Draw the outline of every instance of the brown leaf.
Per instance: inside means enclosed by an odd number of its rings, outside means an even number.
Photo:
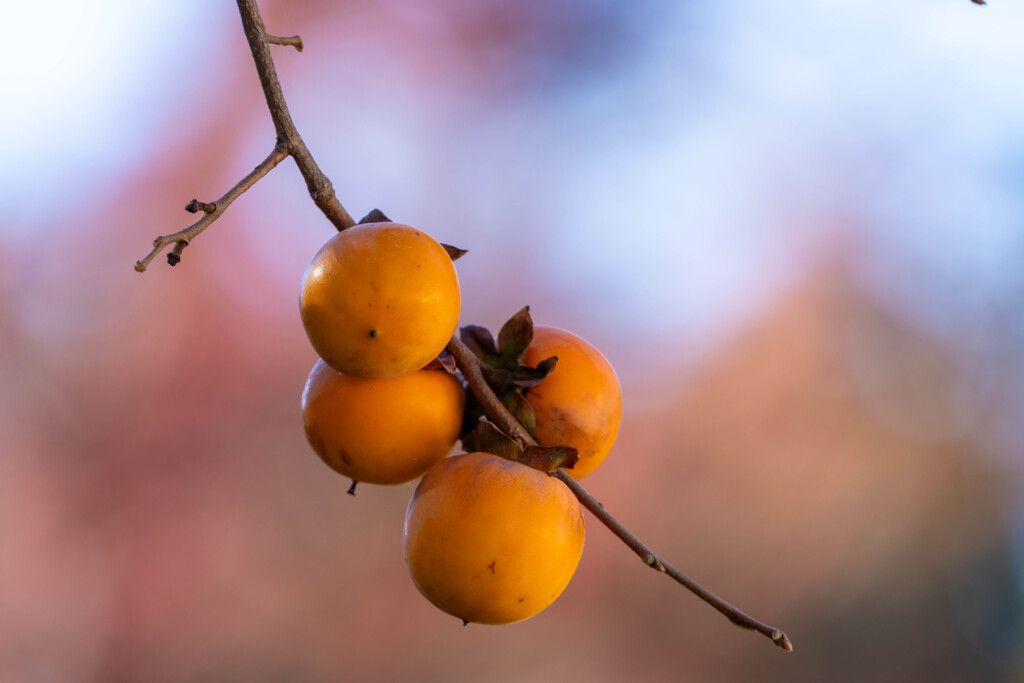
[[[438,356],[424,367],[424,369],[443,369],[453,375],[457,374],[457,365],[455,360],[451,353],[444,349]]]
[[[559,467],[569,469],[573,468],[579,458],[577,449],[567,446],[542,447],[538,446],[528,446],[518,458],[520,463],[545,472],[549,472]]]
[[[531,404],[519,393],[515,392],[517,400],[517,405],[513,411],[513,415],[522,426],[532,435],[536,428],[536,414]]]
[[[533,387],[541,383],[555,368],[558,359],[556,355],[540,361],[535,368],[523,365],[520,365],[512,374],[512,383],[516,386],[526,388]]]
[[[503,360],[518,364],[522,359],[528,346],[532,340],[533,332],[533,323],[529,311],[529,306],[525,306],[508,320],[502,327],[498,335],[498,350]]]
[[[359,222],[359,225],[371,223],[392,222],[383,212],[375,208],[363,217]]]
[[[478,358],[491,365],[495,365],[497,361],[498,353],[493,336],[487,329],[481,326],[471,325],[460,328],[460,338]]]
[[[482,416],[477,423],[473,433],[474,446],[477,451],[490,453],[509,460],[518,461],[523,452],[520,444],[500,430],[497,426]]]
[[[452,261],[456,261],[463,256],[468,253],[468,250],[463,249],[449,245],[441,242],[441,245],[445,250],[451,259]]]

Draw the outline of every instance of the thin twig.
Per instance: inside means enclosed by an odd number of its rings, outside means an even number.
[[[276,45],[293,46],[298,52],[302,52],[304,48],[301,37],[297,35],[288,37],[283,37],[271,35],[268,34],[268,42]]]
[[[765,635],[786,651],[794,650],[790,641],[782,630],[772,627],[757,620],[712,593],[653,552],[604,509],[603,505],[594,498],[571,476],[563,469],[559,468],[550,473],[568,486],[584,506],[643,560],[644,564],[671,577],[724,615],[734,624],[742,628],[754,630]]]
[[[205,211],[212,205],[196,202],[203,212],[202,217],[189,226],[175,233],[158,237],[154,240],[151,252],[144,258],[136,262],[135,271],[144,272],[151,261],[162,251],[170,245],[175,244],[175,250],[168,255],[169,264],[174,265],[180,260],[181,252],[188,243],[201,233],[221,215],[230,204],[288,156],[287,146],[279,143],[267,158],[219,199],[212,203],[213,211]]]
[[[737,626],[762,633],[786,651],[792,651],[792,644],[784,632],[755,619],[707,590],[656,554],[623,526],[565,470],[558,468],[550,474],[565,483],[585,507],[642,559],[646,565],[671,577],[724,615]],[[460,339],[453,337],[447,347],[474,394],[490,417],[508,434],[523,445],[537,445],[536,441],[505,407],[487,384],[481,369],[482,363]]]

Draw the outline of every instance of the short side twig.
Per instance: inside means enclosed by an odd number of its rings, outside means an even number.
[[[168,256],[168,262],[173,265],[180,261],[181,252],[188,243],[201,233],[221,215],[230,204],[288,156],[287,144],[278,144],[268,157],[220,198],[211,204],[204,203],[194,200],[187,205],[185,209],[195,213],[202,210],[203,216],[187,227],[175,233],[158,237],[154,240],[151,252],[144,258],[136,262],[134,269],[139,272],[144,272],[151,261],[163,250],[172,244],[176,246]]]
[[[297,35],[288,37],[283,37],[268,35],[268,42],[272,44],[296,47],[295,48],[298,52],[302,52],[304,48],[301,37]]]
[[[777,645],[787,651],[793,651],[791,641],[782,630],[760,622],[712,593],[657,555],[623,526],[565,470],[558,468],[550,474],[565,483],[585,507],[642,559],[645,564],[671,577],[727,617],[731,622],[739,627],[756,631],[768,637]],[[447,347],[474,394],[497,425],[523,445],[536,445],[536,441],[504,406],[491,389],[484,378],[480,361],[458,337],[453,337]]]

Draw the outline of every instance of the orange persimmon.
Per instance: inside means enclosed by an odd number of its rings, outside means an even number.
[[[409,226],[395,223],[371,223],[354,226],[338,233],[325,243],[311,261],[303,276],[300,298],[301,317],[310,342],[320,357],[329,365],[347,375],[366,378],[384,378],[406,374],[424,367],[444,349],[457,326],[460,310],[460,293],[457,275],[452,260],[443,247],[425,233]]]
[[[419,591],[438,608],[469,623],[506,624],[532,617],[550,605],[565,590],[581,558],[585,533],[581,506],[566,484],[538,470],[491,454],[477,452],[445,458],[432,466],[417,487],[407,509],[403,536],[404,556],[413,580]]]
[[[564,445],[577,448],[580,459],[573,468],[565,470],[578,480],[593,472],[607,457],[616,439],[620,425],[622,402],[619,382],[612,366],[598,350],[580,337],[557,327],[534,325],[532,340],[526,351],[524,364],[534,366],[547,357],[558,356],[554,371],[536,386],[524,391],[524,397],[536,413],[536,426],[533,435],[542,446]]]
[[[445,370],[429,368],[392,378],[368,379],[353,377],[338,372],[319,359],[307,380],[302,397],[302,413],[307,438],[313,449],[328,466],[355,481],[377,484],[400,484],[419,477],[438,460],[448,455],[457,440],[462,423],[465,396],[461,382]]]

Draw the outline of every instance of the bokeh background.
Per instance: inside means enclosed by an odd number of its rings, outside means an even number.
[[[233,2],[7,3],[0,11],[0,326],[0,681],[1024,681],[1024,426],[1024,5],[998,0],[983,8],[964,0],[734,2],[443,0],[263,1],[270,32],[303,35],[307,50],[274,49],[296,125],[356,217],[375,207],[462,248],[463,322],[496,326],[526,303],[537,321],[570,328],[600,347],[618,370],[626,404],[614,455],[585,485],[641,538],[718,594],[790,633],[797,651],[787,655],[757,635],[745,633],[640,561],[592,519],[581,568],[560,601],[533,620],[506,627],[463,626],[419,597],[402,564],[400,529],[412,486],[360,489],[355,499],[303,441],[298,397],[314,359],[296,313],[298,281],[310,256],[332,233],[289,160],[245,195],[170,268],[159,258],[144,275],[132,271],[154,237],[186,226],[188,199],[214,200],[271,151],[273,133]]]

